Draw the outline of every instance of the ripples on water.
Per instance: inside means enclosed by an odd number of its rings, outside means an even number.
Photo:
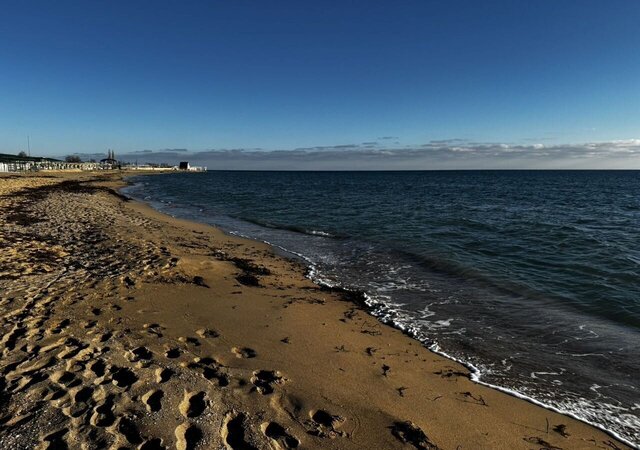
[[[141,178],[128,194],[151,201],[158,208],[175,215],[213,223],[229,231],[267,241],[306,258],[317,280],[363,290],[369,294],[375,315],[409,331],[429,345],[475,367],[478,379],[536,400],[599,425],[637,444],[640,438],[640,172],[497,171],[457,172],[210,172],[203,174],[177,174]]]

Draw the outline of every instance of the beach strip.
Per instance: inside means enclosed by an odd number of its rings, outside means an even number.
[[[432,352],[402,332],[379,322],[365,311],[357,295],[317,286],[305,277],[305,266],[280,256],[267,244],[228,235],[213,227],[170,217],[118,194],[126,173],[58,173],[40,175],[3,175],[0,179],[0,329],[0,448],[187,448],[496,449],[625,449],[630,447],[592,426],[474,382],[464,366]]]

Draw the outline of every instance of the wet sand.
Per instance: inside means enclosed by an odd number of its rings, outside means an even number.
[[[0,327],[0,449],[67,448],[288,449],[292,448],[519,449],[621,449],[630,448],[591,426],[472,382],[465,367],[431,352],[401,332],[378,322],[359,306],[357,296],[322,289],[304,277],[305,267],[278,256],[265,244],[229,236],[209,226],[171,218],[119,195],[116,189],[123,184],[120,174],[59,173],[40,176],[0,176]]]

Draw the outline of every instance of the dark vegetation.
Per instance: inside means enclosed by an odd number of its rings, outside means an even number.
[[[421,450],[440,450],[440,448],[429,440],[429,439],[421,429],[411,422],[406,421],[404,422],[395,422],[391,429],[392,434],[399,440],[405,444],[410,445],[416,449]]]
[[[226,258],[226,260],[233,262],[236,267],[243,271],[235,279],[241,284],[247,286],[259,287],[260,283],[259,276],[271,274],[270,270],[265,267],[257,265],[250,260],[236,257]]]

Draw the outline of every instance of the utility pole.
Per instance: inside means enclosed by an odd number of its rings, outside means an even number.
[[[27,136],[28,140],[28,154],[29,158],[31,156],[30,151],[30,137],[29,135]]]

